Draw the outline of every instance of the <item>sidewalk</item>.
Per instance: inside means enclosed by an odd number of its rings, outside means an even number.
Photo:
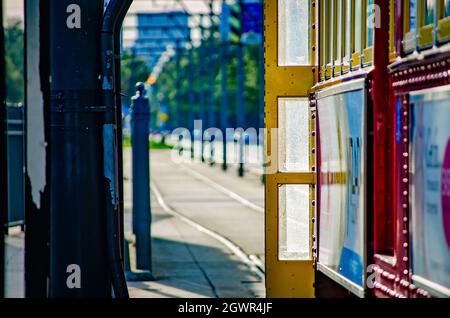
[[[156,281],[144,282],[128,282],[130,297],[147,298],[224,297],[241,298],[265,297],[264,281],[223,243],[164,210],[152,196],[152,225],[153,271]],[[244,249],[245,253],[257,255],[263,260],[263,215],[239,205],[233,200],[187,173],[182,167],[174,168],[175,164],[168,157],[168,152],[154,151],[152,155],[152,174],[161,187],[161,192],[169,205],[204,226],[224,235]],[[24,236],[22,232],[13,230],[6,239],[6,274],[7,278],[6,297],[24,298]],[[260,190],[255,186],[259,184],[256,176],[239,179],[233,174],[225,174],[218,168],[212,168],[203,164],[193,163],[183,166],[189,170],[201,172],[213,180],[233,189],[239,185],[240,194],[256,205],[261,203]],[[124,182],[125,194],[125,232],[131,233],[131,157],[128,148],[125,152]],[[133,268],[134,258],[134,248],[130,244],[131,264]]]
[[[265,296],[264,282],[246,265],[222,243],[185,222],[180,218],[172,215],[159,206],[152,192],[152,227],[153,271],[156,281],[146,282],[128,282],[130,296],[142,298],[155,297],[174,297],[178,298],[189,297],[199,298],[204,297],[235,297],[249,298]],[[129,234],[131,230],[131,159],[129,151],[125,150],[124,157],[125,161],[124,173],[126,177],[125,184],[125,231]],[[134,261],[133,248],[130,252],[132,264]],[[151,158],[155,160],[153,152]],[[158,173],[165,173],[161,169]],[[170,206],[170,200],[166,200]],[[170,173],[168,177],[174,176]]]

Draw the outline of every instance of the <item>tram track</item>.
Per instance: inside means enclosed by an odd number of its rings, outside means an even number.
[[[156,182],[152,178],[151,183],[151,190],[160,207],[168,214],[178,218],[182,221],[214,239],[222,244],[243,263],[264,282],[265,277],[264,264],[256,255],[248,254],[238,245],[223,235],[204,226],[193,219],[179,212],[167,203],[162,194]],[[249,207],[242,202],[239,202],[245,206]],[[219,185],[223,189],[227,189]]]

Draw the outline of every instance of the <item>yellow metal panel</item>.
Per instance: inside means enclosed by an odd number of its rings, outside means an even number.
[[[445,42],[450,40],[450,17],[446,17],[438,21],[438,40],[440,43]]]
[[[428,25],[420,28],[419,33],[418,43],[419,47],[428,47],[432,45],[433,41],[433,33],[434,25]]]
[[[439,0],[438,3],[438,20],[437,35],[437,39],[439,43],[443,43],[446,42],[450,40],[450,17],[446,17],[445,14],[444,0]]]
[[[390,2],[389,10],[390,18],[389,42],[390,54],[390,61],[393,61],[398,54],[399,56],[399,52],[395,52],[395,25],[396,21],[395,10],[395,4],[394,0],[389,0]]]
[[[373,61],[373,47],[368,47],[370,48],[366,48],[364,51],[363,66],[372,65]]]
[[[358,52],[356,52],[352,54],[351,70],[356,70],[360,68],[361,64],[361,54]]]
[[[264,2],[265,36],[265,97],[266,155],[269,162],[267,168],[265,197],[266,209],[266,291],[268,297],[314,297],[314,273],[313,260],[307,261],[279,261],[278,256],[278,187],[282,184],[309,184],[313,187],[316,180],[314,171],[307,173],[279,173],[278,168],[278,139],[275,135],[278,127],[278,97],[308,97],[308,92],[314,84],[318,76],[315,66],[316,56],[315,45],[316,47],[314,27],[310,26],[311,38],[311,66],[283,67],[278,66],[278,44],[277,40],[278,34],[278,0],[267,0]],[[317,2],[313,0],[311,4],[311,24],[315,23],[316,8]],[[315,165],[315,142],[311,142],[311,164]],[[311,208],[311,230],[313,225],[312,220],[314,208]],[[311,207],[315,205],[313,193],[311,199]],[[315,141],[315,133],[311,130],[311,138]],[[315,114],[311,113],[311,122],[315,118]]]

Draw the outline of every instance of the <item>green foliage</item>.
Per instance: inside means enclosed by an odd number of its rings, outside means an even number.
[[[15,25],[5,28],[5,56],[6,72],[7,102],[14,103],[24,103],[24,34],[23,29],[20,23],[15,24]]]
[[[168,150],[173,149],[173,146],[167,144],[162,140],[159,141],[151,140],[149,142],[149,149],[157,149]],[[123,138],[122,146],[125,148],[130,148],[132,147],[132,143],[131,138],[129,135],[124,135]]]
[[[127,105],[131,105],[131,97],[135,95],[136,92],[135,85],[138,82],[145,82],[149,75],[149,71],[145,61],[143,58],[133,56],[133,55],[126,51],[123,55],[121,65],[121,72],[122,92],[126,96],[122,99]]]
[[[208,104],[209,72],[212,71],[214,80],[214,103],[216,112],[220,112],[221,90],[221,59],[220,61],[218,34],[215,35],[213,46],[213,54],[210,53],[209,46],[212,43],[208,40],[203,42],[201,47],[197,47],[193,49],[193,57],[195,65],[192,69],[189,64],[188,51],[183,51],[180,61],[181,90],[177,95],[176,86],[177,73],[175,56],[165,66],[157,82],[159,99],[156,103],[163,103],[168,105],[171,114],[177,112],[184,120],[180,125],[187,125],[187,120],[190,107],[189,100],[189,90],[192,85],[195,93],[195,102],[194,111],[198,113],[200,87],[199,83],[202,82],[203,86],[205,101],[205,110]],[[260,88],[258,80],[259,72],[258,66],[259,58],[259,47],[255,45],[244,45],[245,85],[244,97],[245,103],[245,115],[248,125],[256,125],[258,120],[259,98],[259,92]],[[236,45],[229,45],[229,59],[227,67],[228,77],[227,93],[228,95],[228,110],[230,122],[233,126],[236,115],[237,83],[237,72]],[[189,73],[193,68],[194,74],[194,83],[189,82]],[[204,74],[199,74],[199,63],[203,63]],[[200,50],[203,50],[203,58],[199,60]]]

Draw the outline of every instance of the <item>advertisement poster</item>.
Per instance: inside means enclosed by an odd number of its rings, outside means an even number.
[[[320,223],[319,262],[340,274],[359,286],[363,287],[364,269],[364,213],[365,205],[364,183],[365,167],[364,163],[365,143],[365,103],[363,90],[354,90],[348,92],[328,96],[318,101],[321,155],[320,186]]]
[[[432,282],[438,282],[446,288],[450,290],[450,140],[450,126],[448,120],[450,116],[450,91],[429,91],[422,94],[417,94],[411,97],[411,164],[411,216],[412,266],[413,274]]]

